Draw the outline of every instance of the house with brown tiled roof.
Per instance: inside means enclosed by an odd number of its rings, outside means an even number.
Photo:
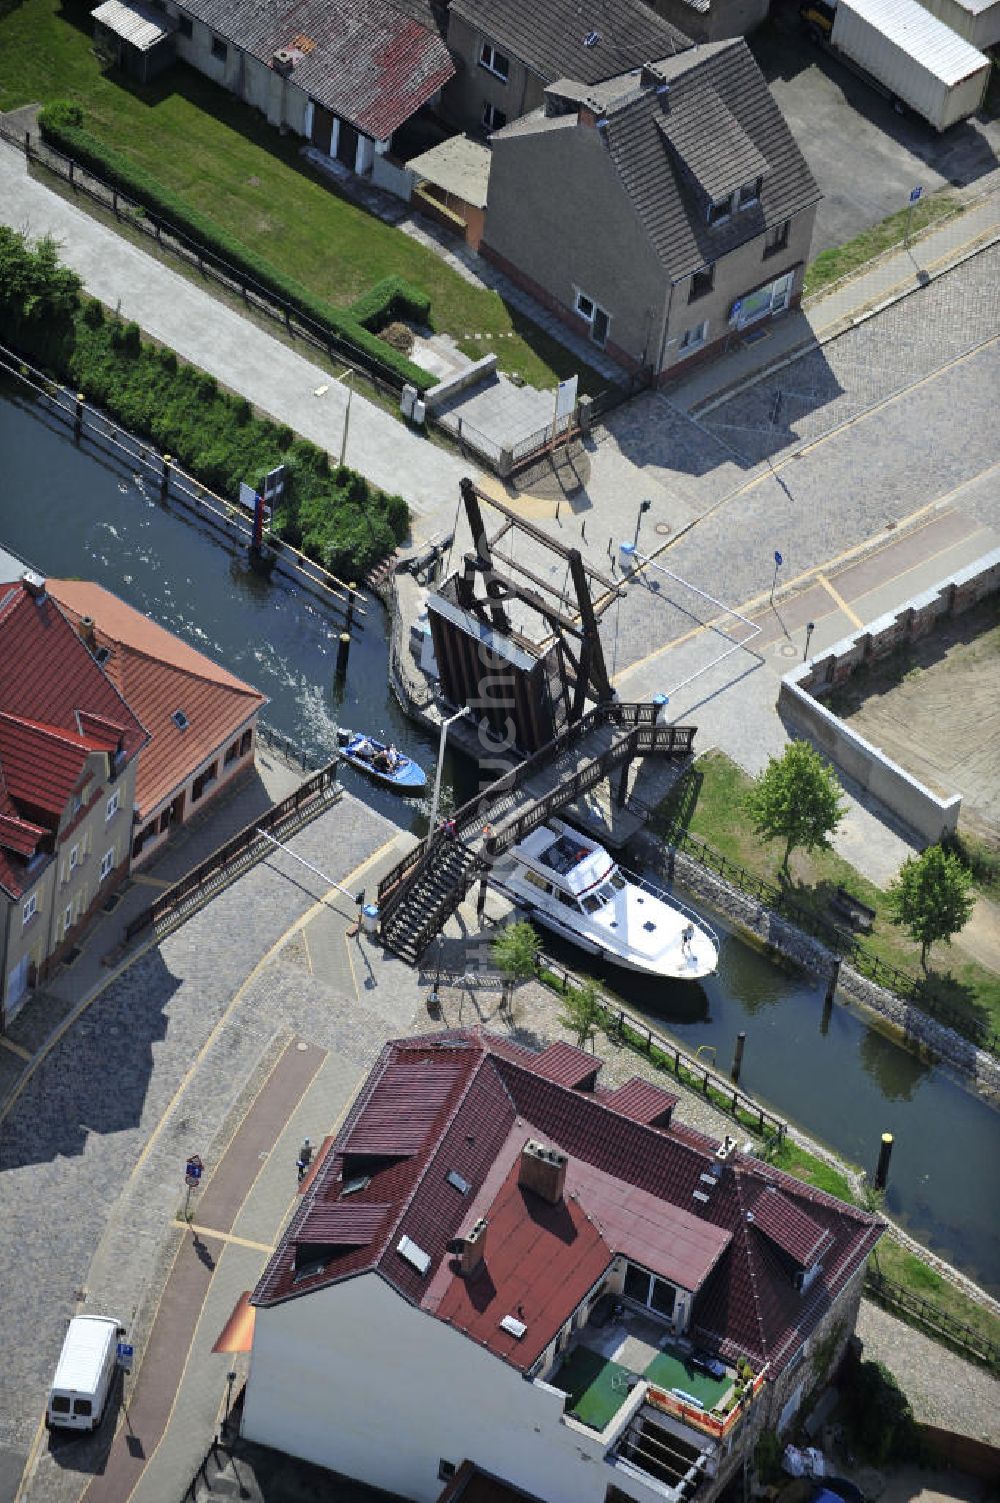
[[[102,670],[48,592],[44,580],[30,572],[14,583],[0,584],[0,1027],[11,1020],[33,986],[70,950],[96,908],[108,902],[129,867],[138,758],[148,738],[143,724]]]
[[[562,1042],[538,1053],[479,1031],[454,1031],[388,1043],[306,1191],[252,1297],[256,1321],[243,1420],[244,1435],[407,1498],[432,1502],[449,1478],[479,1475],[551,1503],[712,1501],[737,1473],[764,1426],[781,1431],[840,1356],[855,1324],[866,1260],[884,1229],[879,1218],[800,1183],[726,1139],[722,1144],[673,1120],[678,1099],[647,1080],[602,1089],[599,1059]]]
[[[651,383],[666,381],[734,342],[756,336],[800,300],[820,191],[745,41],[736,40],[692,47],[598,84],[566,77],[547,86],[542,106],[492,136],[487,211],[479,252],[624,368]]]
[[[133,867],[148,861],[160,848],[172,830],[203,809],[214,796],[253,764],[257,718],[267,699],[261,693],[94,582],[75,580],[49,580],[46,586],[118,692],[144,726],[149,738],[139,762],[134,795]]]

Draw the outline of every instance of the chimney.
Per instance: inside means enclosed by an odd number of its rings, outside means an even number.
[[[46,581],[44,577],[32,570],[27,570],[22,574],[22,579],[25,589],[36,601],[41,602],[46,598]]]
[[[528,1140],[521,1153],[518,1183],[522,1189],[531,1190],[552,1205],[559,1205],[563,1198],[568,1157],[558,1149],[548,1148],[536,1141]]]
[[[290,76],[297,60],[295,52],[290,48],[279,48],[273,53],[272,64],[273,71],[286,78]]]
[[[96,648],[95,625],[94,619],[88,615],[82,615],[78,623],[78,633],[81,639],[92,653]]]
[[[462,1277],[468,1277],[474,1273],[483,1262],[488,1223],[486,1219],[480,1218],[465,1237],[458,1240],[459,1244],[457,1251],[459,1262],[459,1272]]]

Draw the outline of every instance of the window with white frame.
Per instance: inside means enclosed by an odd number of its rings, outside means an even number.
[[[62,929],[63,937],[67,934],[72,927],[73,923],[73,908],[71,904],[66,906],[63,917]]]
[[[582,291],[576,289],[575,311],[590,324],[590,338],[602,348],[606,345],[610,323],[610,314]]]
[[[37,911],[37,895],[33,893],[28,898],[23,905],[22,912],[22,921],[23,927],[27,925],[35,915]]]
[[[120,804],[120,790],[116,789],[108,799],[106,807],[106,822],[111,820],[118,811]]]
[[[509,76],[509,59],[495,48],[491,43],[484,41],[481,47],[478,64],[506,84]]]
[[[100,866],[99,881],[102,882],[110,875],[114,867],[115,861],[115,854],[112,848],[102,858]]]
[[[485,129],[492,131],[501,130],[507,124],[507,116],[505,112],[499,109],[489,101],[484,101],[482,116],[482,123]]]
[[[680,341],[680,350],[689,351],[698,348],[704,343],[707,336],[709,325],[708,319],[703,321],[685,331]]]
[[[68,868],[69,874],[72,874],[78,866],[80,858],[80,845],[74,844],[70,850]]]

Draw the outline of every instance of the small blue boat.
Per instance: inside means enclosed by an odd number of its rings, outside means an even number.
[[[413,760],[373,737],[345,729],[337,732],[343,758],[353,766],[379,783],[406,794],[419,794],[425,791],[427,784],[426,773]],[[394,764],[389,766],[393,752],[396,759]]]

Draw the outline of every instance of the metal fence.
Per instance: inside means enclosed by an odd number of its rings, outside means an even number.
[[[125,939],[128,943],[141,931],[163,920],[179,919],[273,847],[262,838],[261,831],[273,831],[316,813],[340,791],[336,781],[337,757],[303,783],[291,794],[222,845],[198,866],[161,894],[126,926]]]
[[[674,1041],[658,1033],[643,1019],[631,1014],[617,1002],[598,991],[597,996],[609,1036],[624,1040],[630,1033],[648,1055],[656,1050],[678,1078],[685,1075],[698,1085],[705,1097],[713,1097],[737,1118],[742,1114],[762,1133],[772,1131],[781,1142],[787,1131],[787,1122],[773,1114],[719,1073],[710,1069],[701,1061],[680,1048]],[[570,988],[580,989],[585,980],[543,951],[537,956],[539,969],[551,973],[564,993]]]
[[[0,371],[32,394],[36,410],[69,430],[77,444],[85,441],[132,476],[133,482],[144,495],[155,495],[162,502],[177,501],[241,550],[251,546],[253,531],[252,511],[239,502],[222,497],[198,481],[150,443],[116,424],[110,417],[69,389],[58,384],[10,350],[0,344]],[[349,624],[366,615],[366,597],[289,544],[269,534],[264,540],[282,571],[290,571],[300,584],[306,585],[328,605],[347,612]]]
[[[671,825],[659,831],[667,843],[734,884],[744,892],[820,940],[828,949],[844,958],[862,975],[914,1004],[933,1018],[989,1052],[1000,1053],[1000,1037],[982,1021],[956,1007],[938,994],[929,978],[919,978],[882,959],[866,946],[859,938],[799,903],[789,889],[775,885],[709,846],[679,825]]]
[[[869,1266],[865,1278],[865,1292],[876,1302],[908,1323],[923,1329],[934,1338],[958,1349],[965,1356],[1000,1377],[1000,1346],[985,1338],[974,1328],[952,1316],[945,1310],[887,1278],[876,1268]]]
[[[198,270],[200,274],[243,300],[245,305],[283,324],[286,330],[328,355],[349,365],[396,405],[404,379],[389,365],[380,363],[376,355],[316,322],[253,277],[119,189],[111,185],[80,163],[26,131],[22,132],[0,121],[0,135],[23,150],[27,159],[39,163],[120,220]]]

